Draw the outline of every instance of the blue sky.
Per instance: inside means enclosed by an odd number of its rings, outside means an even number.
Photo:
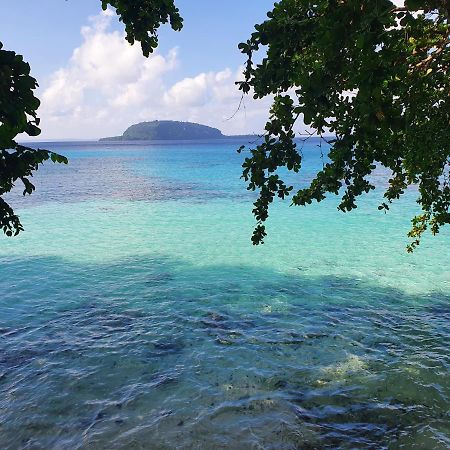
[[[260,132],[267,116],[268,101],[254,102],[249,98],[246,102],[246,109],[231,121],[224,120],[233,114],[239,100],[239,93],[235,91],[234,82],[240,76],[239,67],[245,60],[237,49],[237,44],[249,36],[255,24],[263,20],[274,1],[260,0],[237,1],[179,0],[177,3],[185,20],[183,30],[176,34],[167,25],[160,31],[160,46],[156,54],[147,61],[127,44],[120,41],[124,29],[113,14],[101,14],[100,0],[0,0],[0,39],[6,48],[20,52],[32,66],[32,74],[38,79],[40,86],[38,94],[42,101],[41,111],[43,138],[95,138],[110,134],[119,134],[132,122],[162,118],[199,121],[219,128],[229,133]]]

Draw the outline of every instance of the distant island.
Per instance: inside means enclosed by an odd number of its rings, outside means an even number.
[[[201,140],[205,139],[210,140],[217,139],[256,138],[258,135],[242,135],[228,136],[223,134],[219,129],[196,123],[166,120],[157,120],[149,122],[143,122],[132,125],[120,136],[101,138],[100,141],[112,142],[113,141],[128,141],[151,140]]]

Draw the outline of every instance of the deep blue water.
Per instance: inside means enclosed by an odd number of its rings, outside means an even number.
[[[425,239],[413,256],[405,252],[410,219],[416,210],[414,188],[386,215],[375,208],[382,195],[380,190],[363,199],[355,213],[337,213],[335,197],[307,208],[289,208],[289,201],[273,205],[265,246],[253,247],[249,241],[254,223],[251,213],[253,196],[239,178],[243,156],[236,153],[236,142],[147,144],[52,143],[44,145],[70,157],[69,166],[45,164],[35,178],[37,190],[31,197],[21,197],[19,190],[8,198],[19,211],[26,231],[14,239],[0,238],[0,448],[28,448],[162,448],[399,448],[442,449],[450,447],[450,316],[449,231]],[[301,175],[287,175],[296,186],[304,185],[323,162],[314,140],[303,147],[304,165]],[[375,175],[378,188],[385,186],[387,176],[380,168]]]

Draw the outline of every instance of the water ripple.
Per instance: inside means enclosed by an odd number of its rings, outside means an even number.
[[[7,290],[0,302],[0,440],[5,448],[138,448],[150,445],[154,448],[247,448],[251,447],[276,448],[333,448],[343,446],[362,448],[410,447],[412,441],[426,448],[444,448],[449,444],[450,358],[446,344],[450,338],[447,298],[437,295],[434,301],[423,302],[391,289],[377,289],[345,279],[312,279],[297,277],[290,279],[258,269],[242,269],[240,278],[227,273],[225,267],[195,275],[201,288],[191,292],[181,280],[192,279],[194,268],[179,263],[144,259],[104,266],[72,266],[62,261],[41,259],[34,261],[2,261],[1,266],[17,289]],[[28,280],[21,279],[21,267],[54,266],[58,275],[49,285],[64,289],[64,303],[55,289],[36,293]],[[343,299],[333,294],[317,296],[317,286],[338,285],[349,294]],[[283,291],[283,303],[273,296]],[[97,284],[101,278],[108,288]]]

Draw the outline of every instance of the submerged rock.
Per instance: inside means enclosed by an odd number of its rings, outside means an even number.
[[[148,357],[152,358],[153,357],[161,357],[181,353],[185,347],[185,343],[180,339],[172,341],[156,341],[151,343],[152,347],[152,351],[147,352]]]
[[[185,347],[184,343],[180,340],[176,340],[178,341],[166,342],[160,342],[158,341],[153,343],[154,348],[160,350],[170,351],[171,353],[175,353],[180,351]]]
[[[277,381],[273,384],[273,387],[276,389],[282,389],[287,387],[288,383],[286,380],[281,379]]]
[[[360,357],[351,353],[345,360],[341,361],[334,365],[327,366],[322,368],[322,372],[329,381],[341,381],[345,379],[351,375],[358,372],[363,372],[367,371],[367,363]]]
[[[217,336],[215,340],[216,343],[222,345],[228,345],[226,346],[232,345],[235,343],[231,340],[221,336]]]
[[[212,312],[206,314],[206,316],[202,319],[200,321],[201,324],[208,328],[230,329],[229,324],[225,323],[229,320],[229,318],[225,316],[218,313]]]

